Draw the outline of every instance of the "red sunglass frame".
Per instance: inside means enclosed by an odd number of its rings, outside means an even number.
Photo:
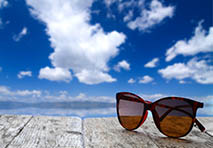
[[[187,114],[192,118],[192,122],[191,126],[186,134],[185,134],[180,137],[186,136],[191,130],[195,122],[196,126],[197,125],[201,132],[205,131],[205,127],[196,119],[196,113],[198,108],[203,108],[203,103],[186,98],[176,97],[168,97],[162,98],[154,102],[146,101],[144,100],[140,97],[132,93],[128,92],[120,92],[116,94],[116,102],[117,116],[120,123],[122,126],[122,124],[119,113],[119,103],[120,99],[122,99],[132,101],[139,102],[144,104],[144,109],[142,117],[139,123],[136,127],[132,129],[128,129],[123,126],[125,129],[130,130],[134,130],[141,126],[143,124],[147,117],[148,111],[149,109],[152,113],[153,119],[158,129],[161,133],[165,133],[161,130],[160,125],[160,118],[159,118],[156,110],[155,109],[156,106],[159,101],[171,99],[172,100],[181,100],[186,102],[191,106],[193,110],[193,114],[192,115],[186,112],[185,113]],[[177,110],[185,112],[184,111],[177,108],[173,108],[166,105],[162,105],[162,103],[160,106],[163,107],[170,108],[170,111],[168,111],[162,116],[166,117],[166,115],[174,109]],[[121,98],[123,94],[123,96],[127,97],[128,94],[130,97],[123,99],[125,98]],[[134,96],[135,98],[131,97]],[[158,105],[159,107],[159,103]]]

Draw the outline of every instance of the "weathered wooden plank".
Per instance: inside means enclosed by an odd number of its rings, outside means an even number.
[[[169,138],[160,133],[153,122],[152,118],[148,118],[143,125],[134,132],[127,131],[122,128],[119,124],[118,120],[115,118],[96,118],[92,119],[86,119],[84,122],[84,133],[85,147],[142,147],[163,147],[182,148],[187,147],[185,148],[196,147],[213,147],[213,138],[204,133],[202,133],[194,127],[190,134],[182,138],[178,139],[173,138]],[[213,123],[213,118],[200,118],[201,122],[205,125],[208,131],[212,131],[213,127],[209,125]]]
[[[5,147],[13,148],[19,147],[28,148],[32,148],[36,147],[43,148],[50,148],[81,147],[88,147],[86,148],[95,147],[161,147],[205,147],[213,147],[213,138],[206,134],[201,132],[195,128],[191,131],[189,135],[179,139],[169,138],[161,134],[155,126],[152,118],[148,118],[144,124],[140,128],[133,132],[124,130],[120,125],[116,118],[89,118],[84,120],[84,129],[82,132],[82,119],[75,117],[35,117],[31,118],[31,116],[17,116],[5,115],[0,117],[0,148],[7,148]],[[213,118],[209,117],[203,117],[198,119],[204,124],[208,132],[213,135]]]
[[[82,132],[82,122],[81,118],[75,117],[55,117],[37,116],[32,118],[32,119],[16,138],[11,143],[8,148],[36,148],[34,147],[41,148],[69,148],[67,147],[75,148],[79,148],[83,147]]]
[[[4,148],[11,143],[11,142],[19,133],[24,127],[31,118],[33,116],[28,116],[18,115],[20,116],[12,115],[0,115],[0,148]]]
[[[213,117],[202,117],[198,119],[200,120],[203,125],[204,123],[207,132],[213,136]]]
[[[83,132],[84,130],[84,139],[85,147],[88,148],[98,147],[99,148],[120,148],[120,147],[124,148],[128,148],[133,147],[133,148],[142,147],[153,147],[153,148],[157,147],[155,143],[150,139],[143,130],[137,131],[135,131],[137,132],[124,130],[119,124],[117,119],[115,118],[88,118],[83,121],[84,123]]]

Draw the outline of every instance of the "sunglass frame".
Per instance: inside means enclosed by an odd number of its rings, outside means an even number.
[[[148,111],[149,109],[152,113],[153,119],[155,123],[156,126],[160,132],[169,137],[178,138],[176,137],[166,135],[161,129],[160,126],[160,119],[155,108],[160,101],[165,100],[181,100],[186,102],[192,107],[193,113],[189,116],[192,118],[192,122],[190,127],[188,131],[183,135],[179,136],[180,137],[186,136],[192,129],[192,128],[195,122],[197,124],[201,131],[204,131],[205,129],[203,125],[196,119],[196,113],[198,108],[202,108],[203,107],[203,103],[186,98],[178,97],[168,97],[162,98],[154,102],[146,101],[137,95],[134,94],[129,92],[120,92],[116,94],[116,104],[117,116],[120,123],[125,129],[130,130],[134,130],[141,126],[144,122],[146,119]],[[138,102],[144,104],[144,109],[143,114],[140,121],[136,127],[131,129],[128,129],[123,126],[120,118],[119,111],[119,102],[121,99],[126,100]],[[125,98],[122,98],[122,96],[125,96]],[[130,96],[127,98],[128,94]]]

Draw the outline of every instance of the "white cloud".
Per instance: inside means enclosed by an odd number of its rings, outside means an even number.
[[[18,75],[16,76],[20,79],[21,79],[27,76],[30,77],[32,76],[32,72],[30,71],[20,71]]]
[[[0,86],[0,95],[7,95],[8,97],[10,96],[14,96],[12,97],[17,96],[23,96],[21,97],[25,96],[40,97],[42,93],[40,90],[23,90],[11,91],[8,87],[4,86]]]
[[[8,87],[4,86],[0,86],[0,94],[6,95],[11,93],[10,92],[10,91]]]
[[[15,35],[13,36],[13,40],[17,42],[21,40],[27,33],[28,32],[26,27],[24,27],[21,32],[17,35]]]
[[[136,82],[133,78],[130,78],[128,81],[128,83],[132,84]]]
[[[209,105],[213,105],[213,95],[209,95],[207,96],[199,97],[195,97],[196,99],[202,102],[204,102],[204,107]],[[212,110],[213,112],[213,107]]]
[[[100,71],[96,71],[88,70],[84,69],[86,70],[82,70],[81,72],[75,74],[76,77],[78,78],[80,82],[91,85],[94,84],[98,84],[102,82],[103,82],[103,80],[106,82],[115,82],[116,80],[117,79],[113,78],[108,74]]]
[[[104,4],[105,3],[107,7],[109,7],[114,3],[118,1],[119,0],[104,0]]]
[[[212,117],[213,113],[213,96],[212,95],[208,95],[208,96],[197,97],[195,96],[194,98],[199,101],[204,103],[204,108],[201,109],[197,112],[201,115],[209,115],[207,116],[211,115]]]
[[[147,75],[146,75],[139,80],[139,83],[143,83],[144,84],[149,83],[153,81],[153,78]]]
[[[133,11],[131,10],[130,9],[128,13],[123,19],[123,21],[126,22],[132,19],[133,15]]]
[[[71,70],[80,82],[88,84],[95,84],[103,82],[112,82],[116,80],[108,74],[109,68],[107,64],[110,59],[116,56],[119,52],[119,46],[125,42],[125,35],[116,31],[105,33],[99,24],[93,25],[89,24],[90,18],[90,8],[93,1],[77,1],[63,0],[65,1],[55,0],[54,2],[51,0],[27,0],[27,4],[31,7],[31,13],[46,24],[47,28],[46,31],[50,38],[51,45],[54,49],[54,52],[49,57],[53,66],[55,67],[59,67]],[[96,78],[94,74],[98,76]]]
[[[180,80],[179,82],[180,84],[184,84],[187,83],[183,80]]]
[[[173,15],[174,11],[174,7],[172,6],[164,6],[160,1],[156,0],[152,0],[149,7],[150,7],[150,10],[144,9],[142,7],[141,11],[141,15],[134,20],[135,21],[131,21],[128,23],[128,27],[133,30],[138,29],[141,31],[145,31],[146,30],[153,27],[154,25],[158,24],[164,20],[164,19],[169,17],[170,19]]]
[[[213,84],[213,76],[212,78],[213,72],[213,68],[211,60],[199,60],[196,58],[192,58],[187,64],[183,63],[176,63],[158,71],[162,76],[163,77],[167,79],[175,79],[182,80],[186,78],[190,78],[195,80],[197,83],[204,84]]]
[[[159,60],[159,58],[153,58],[151,61],[144,65],[144,67],[151,68],[157,67],[156,66]]]
[[[40,69],[39,78],[42,79],[47,79],[51,81],[59,81],[70,82],[68,81],[72,80],[72,76],[70,71],[66,69],[58,67],[54,68],[45,67],[45,68]]]
[[[180,80],[185,78],[190,77],[192,72],[190,68],[183,63],[176,63],[173,65],[171,65],[165,68],[166,69],[161,69],[158,71],[163,77],[168,79],[175,78]]]
[[[202,20],[197,27],[196,26],[194,34],[188,41],[186,40],[180,40],[175,43],[172,47],[167,50],[166,55],[166,61],[170,61],[176,57],[177,55],[192,56],[198,54],[198,53],[213,52],[213,27],[211,27],[210,26],[208,34],[202,27]]]
[[[81,93],[75,98],[80,99],[86,98],[86,94],[82,93]]]
[[[119,17],[121,17],[123,15],[122,12],[127,13],[125,12],[123,11],[125,10],[129,12],[124,16],[123,21],[125,22],[130,21],[133,16],[133,10],[137,8],[142,9],[144,4],[144,0],[136,0],[138,1],[132,0],[127,0],[129,1],[121,0],[104,0],[104,2],[107,8],[107,17],[110,18],[116,19],[117,15],[111,6],[113,5],[113,6],[117,7],[118,12],[120,13]]]
[[[144,3],[144,0],[140,0],[136,1],[135,0],[123,1],[119,0],[121,1],[118,3],[118,8],[119,12],[121,12],[125,9],[129,8],[133,8],[132,9],[136,7],[142,8]]]
[[[7,7],[8,5],[8,1],[6,0],[0,0],[0,8]]]
[[[130,64],[125,60],[121,60],[123,61],[118,62],[118,64],[114,66],[114,70],[118,72],[120,72],[121,68],[126,70],[130,70]]]
[[[42,92],[38,90],[31,90],[33,91],[27,90],[17,90],[15,93],[15,95],[22,96],[27,96],[40,97]]]

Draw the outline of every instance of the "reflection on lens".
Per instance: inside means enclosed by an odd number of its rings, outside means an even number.
[[[123,127],[129,130],[135,129],[139,124],[142,118],[143,113],[144,109],[144,104],[139,102],[132,101],[126,100],[121,99],[119,102],[119,107],[118,109],[119,113],[120,121]]]
[[[170,137],[180,137],[185,135],[191,128],[192,122],[193,124],[192,113],[193,113],[192,106],[186,102],[181,100],[173,100],[169,99],[167,100],[163,100],[158,102],[158,104],[166,105],[167,107],[169,106],[170,108],[166,108],[162,106],[156,106],[156,110],[159,116],[160,120],[160,128],[163,133],[164,134]]]
[[[191,117],[183,116],[169,116],[171,115],[167,116],[160,122],[160,127],[163,133],[168,136],[173,137],[180,137],[186,134],[190,129],[192,123],[192,119]]]

